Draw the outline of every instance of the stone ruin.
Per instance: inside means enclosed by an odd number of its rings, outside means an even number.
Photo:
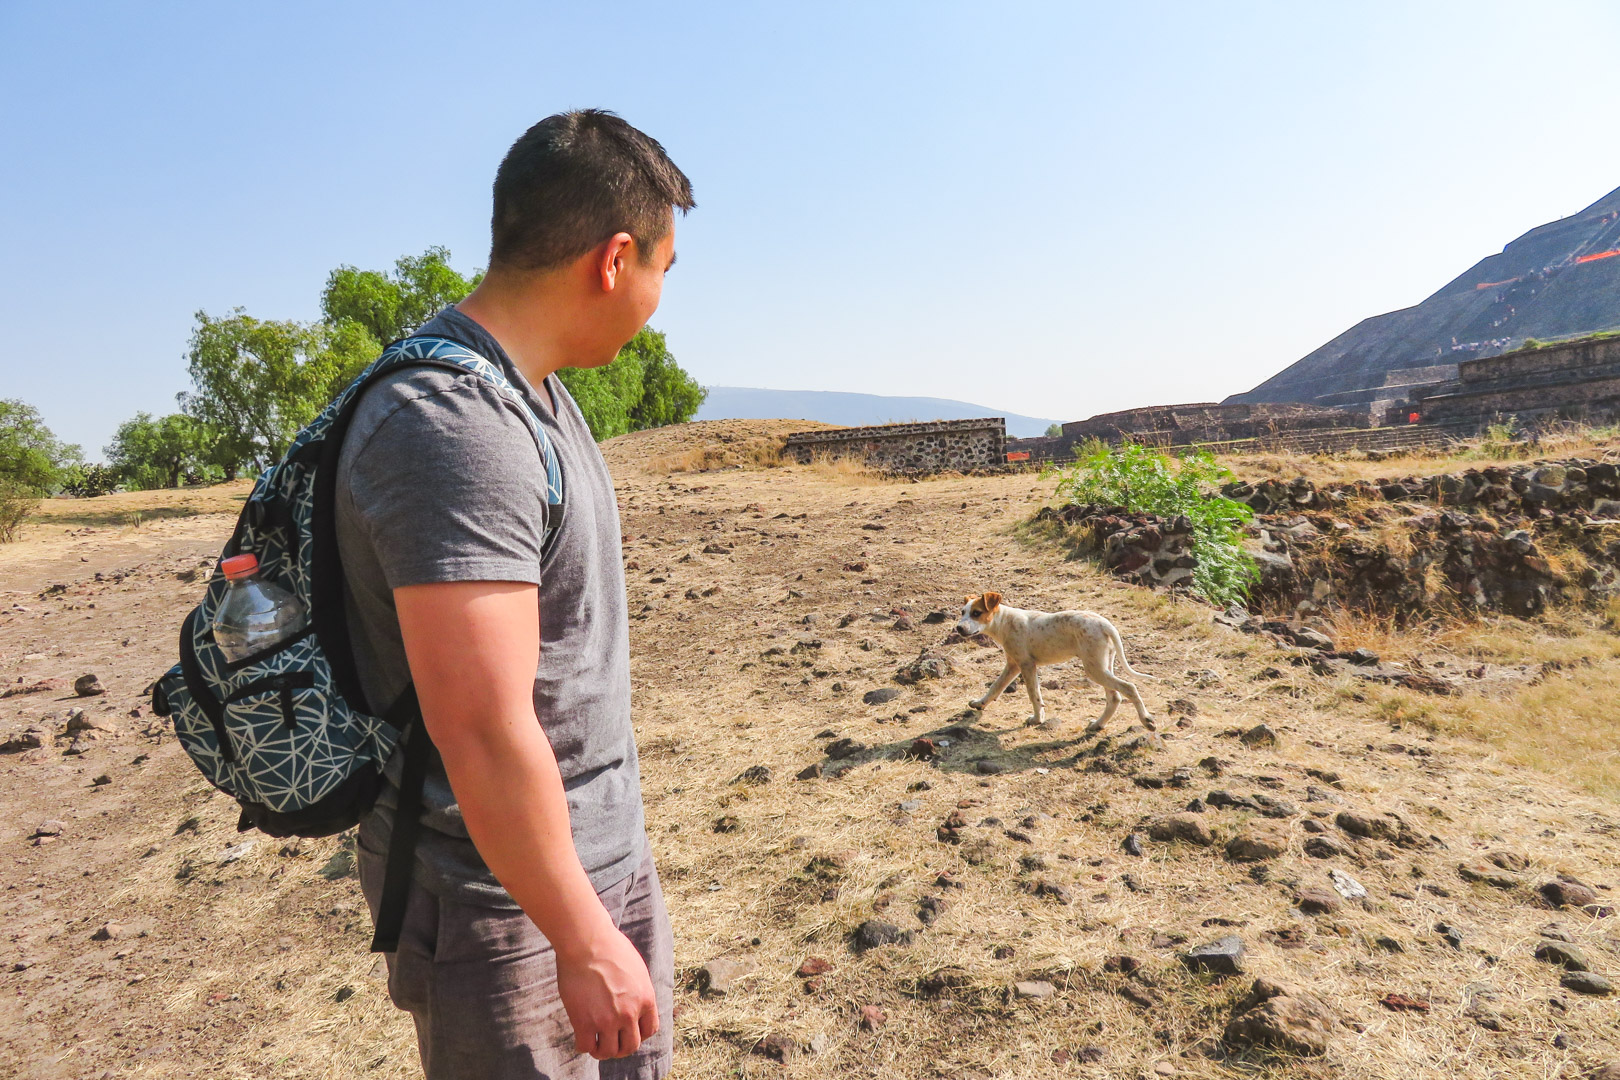
[[[1392,615],[1405,624],[1441,610],[1537,616],[1555,601],[1601,601],[1620,594],[1620,464],[1585,459],[1466,470],[1461,473],[1318,486],[1305,478],[1232,483],[1223,492],[1257,511],[1245,542],[1263,574],[1249,606],[1308,616],[1338,605]],[[1120,579],[1154,588],[1189,591],[1197,564],[1187,518],[1168,520],[1097,505],[1044,508],[1040,517],[1086,528],[1103,564]]]
[[[922,475],[952,470],[967,473],[1006,466],[1006,439],[1004,417],[893,424],[802,432],[788,435],[782,454],[804,464],[820,456],[855,458],[886,471],[906,475]]]

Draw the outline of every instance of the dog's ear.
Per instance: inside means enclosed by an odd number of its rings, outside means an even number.
[[[970,605],[978,598],[974,595],[969,595],[964,597],[965,604]]]
[[[1002,598],[1001,594],[994,592],[986,592],[982,597],[986,612],[995,610],[1001,602]]]

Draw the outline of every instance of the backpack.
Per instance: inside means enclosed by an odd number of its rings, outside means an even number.
[[[360,685],[346,620],[344,577],[338,551],[334,502],[339,454],[361,393],[381,376],[408,367],[436,367],[479,376],[517,406],[532,430],[546,471],[548,516],[541,552],[548,553],[561,525],[563,495],[561,466],[540,422],[500,367],[457,340],[419,335],[392,344],[295,437],[285,454],[258,479],[220,559],[247,552],[258,556],[260,576],[302,600],[310,616],[308,629],[244,659],[228,662],[213,638],[211,621],[228,588],[223,573],[215,573],[200,604],[191,611],[180,631],[179,662],[152,685],[153,712],[172,717],[176,736],[206,779],[240,804],[239,832],[255,828],[273,837],[333,835],[353,827],[371,810],[383,785],[382,769],[395,752],[402,754],[403,776],[371,951],[396,950],[420,825],[420,798],[430,744],[411,685],[393,703],[369,703]]]

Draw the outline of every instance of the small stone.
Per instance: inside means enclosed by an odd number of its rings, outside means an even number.
[[[879,920],[867,920],[858,926],[852,936],[852,943],[856,952],[861,953],[889,944],[909,945],[913,936],[911,932],[902,932],[895,925]]]
[[[861,1007],[859,1025],[862,1030],[871,1032],[877,1030],[886,1024],[888,1018],[886,1012],[877,1005],[868,1004]]]
[[[974,763],[975,770],[981,775],[995,775],[1007,771],[1004,763],[987,759],[980,759]]]
[[[102,695],[105,691],[95,674],[86,674],[77,678],[74,683],[74,693],[81,697],[88,697]]]
[[[753,1047],[753,1052],[775,1061],[785,1063],[797,1056],[799,1049],[797,1042],[789,1036],[777,1033],[768,1035]]]
[[[333,997],[334,1002],[341,1004],[354,996],[356,992],[354,988],[350,986],[343,986],[338,989]]]
[[[1038,881],[1033,890],[1035,895],[1049,898],[1060,904],[1069,905],[1073,903],[1073,894],[1066,886],[1046,880]]]
[[[817,778],[822,775],[823,768],[820,762],[814,762],[802,769],[795,775],[795,779],[803,781]]]
[[[806,978],[825,974],[833,970],[833,964],[824,958],[812,956],[805,959],[798,968],[796,974],[801,977]]]
[[[1143,856],[1144,850],[1140,835],[1136,833],[1129,833],[1121,843],[1121,848],[1126,854],[1137,857]]]
[[[1251,747],[1273,747],[1277,745],[1279,740],[1277,733],[1266,724],[1262,723],[1243,733],[1240,740],[1244,745]]]
[[[1564,880],[1554,880],[1545,883],[1539,887],[1539,893],[1548,903],[1556,907],[1584,907],[1597,904],[1598,899],[1594,891],[1583,884]]]
[[[1393,841],[1398,833],[1395,823],[1383,817],[1377,817],[1350,810],[1343,810],[1336,815],[1335,822],[1339,828],[1350,835],[1365,839],[1379,839]]]
[[[993,958],[997,960],[1007,960],[1015,957],[1015,948],[1010,945],[1002,944],[995,947],[992,952]]]
[[[733,815],[725,815],[716,819],[712,825],[712,832],[719,834],[727,834],[737,832],[741,826],[741,822],[739,818]]]
[[[1241,938],[1235,935],[1228,935],[1213,942],[1195,947],[1182,957],[1183,963],[1192,971],[1204,971],[1225,975],[1240,974],[1242,970],[1245,945]]]
[[[47,837],[60,837],[64,832],[66,827],[64,822],[55,819],[51,819],[42,822],[37,826],[30,838]]]
[[[738,983],[754,973],[756,967],[752,961],[717,958],[707,963],[699,970],[698,979],[700,992],[705,996],[725,996],[736,991]]]
[[[1520,884],[1522,879],[1517,874],[1504,870],[1485,862],[1458,864],[1458,874],[1466,881],[1485,884],[1498,889],[1511,889]]]
[[[1585,953],[1575,945],[1557,941],[1544,941],[1536,949],[1534,953],[1535,958],[1547,963],[1562,966],[1571,971],[1591,971],[1591,964]]]
[[[1050,982],[1038,980],[1020,981],[1014,984],[1014,995],[1020,998],[1033,999],[1044,999],[1052,997],[1056,992],[1056,987]]]
[[[1310,886],[1301,889],[1296,896],[1296,903],[1300,910],[1310,915],[1330,915],[1339,911],[1343,903],[1334,892],[1322,887]]]
[[[1312,836],[1305,841],[1304,848],[1305,853],[1315,858],[1324,859],[1347,856],[1351,852],[1346,846],[1330,837],[1326,836]]]
[[[129,925],[113,922],[106,922],[91,935],[91,940],[97,941],[120,940],[129,936],[130,930]]]
[[[1329,872],[1329,876],[1335,890],[1340,896],[1350,900],[1359,900],[1367,897],[1368,893],[1365,887],[1347,873],[1334,867]]]
[[[101,787],[109,785],[113,782],[110,774],[100,774],[93,779],[92,784],[95,787]]]
[[[881,687],[869,691],[864,694],[862,700],[866,705],[879,705],[888,703],[901,696],[902,692],[898,687]]]
[[[1257,825],[1233,837],[1225,846],[1225,852],[1228,859],[1239,862],[1258,862],[1276,858],[1286,853],[1288,844],[1286,832],[1276,828],[1264,829]]]
[[[743,771],[733,782],[756,786],[767,784],[772,780],[773,774],[769,767],[762,764],[756,764]]]
[[[1263,978],[1256,980],[1248,995],[1239,1003],[1223,1033],[1223,1042],[1234,1049],[1262,1046],[1302,1056],[1321,1056],[1327,1052],[1330,1036],[1339,1024],[1338,1018],[1321,998]]]
[[[1585,971],[1567,972],[1560,980],[1560,985],[1564,988],[1579,993],[1594,996],[1607,996],[1614,993],[1614,986],[1610,979],[1597,973]]]
[[[1342,797],[1327,789],[1313,784],[1308,784],[1305,789],[1307,802],[1324,802],[1332,804],[1342,804]]]
[[[219,864],[221,866],[229,865],[240,860],[253,850],[256,842],[249,840],[237,845],[227,848],[222,854]]]
[[[825,751],[828,757],[835,760],[847,759],[863,752],[867,749],[867,745],[852,738],[844,738],[836,741],[828,746]]]
[[[1200,846],[1211,846],[1214,842],[1214,837],[1201,815],[1183,812],[1157,819],[1149,824],[1148,833],[1153,840],[1163,842],[1181,841]]]

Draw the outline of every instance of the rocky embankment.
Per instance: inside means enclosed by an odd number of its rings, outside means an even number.
[[[1536,616],[1551,603],[1601,601],[1620,593],[1620,465],[1576,459],[1417,477],[1318,485],[1303,477],[1230,484],[1223,492],[1257,511],[1247,543],[1263,574],[1252,605],[1309,614],[1337,606],[1390,614],[1405,622],[1440,609]],[[1189,589],[1197,563],[1193,552],[1190,521],[1127,513],[1119,508],[1089,505],[1046,508],[1040,517],[1086,527],[1106,567],[1122,579],[1155,588]]]

